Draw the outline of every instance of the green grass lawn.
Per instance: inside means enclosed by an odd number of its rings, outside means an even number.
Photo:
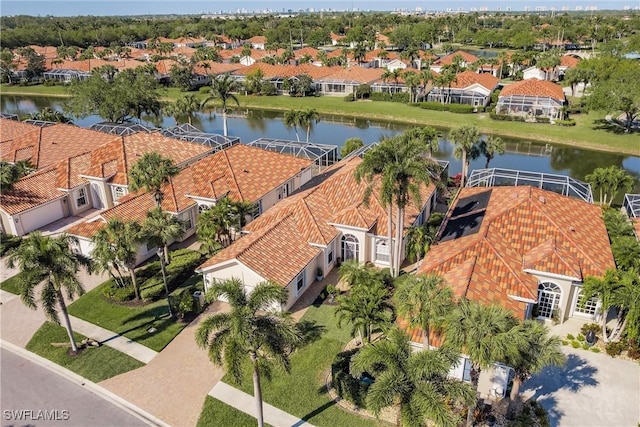
[[[93,382],[98,382],[145,365],[143,363],[119,351],[107,346],[86,348],[78,356],[68,356],[70,346],[69,339],[65,328],[50,322],[45,322],[27,344],[26,349],[39,355],[84,377]],[[78,345],[85,337],[74,332]],[[69,344],[62,346],[53,346],[52,343]]]
[[[577,146],[591,149],[636,155],[640,155],[640,145],[636,142],[638,134],[617,134],[603,128],[601,123],[608,112],[594,111],[588,114],[571,115],[578,125],[571,127],[566,127],[543,124],[497,121],[490,119],[488,113],[470,114],[457,114],[448,112],[426,110],[399,103],[362,101],[354,102],[344,102],[342,98],[329,96],[292,98],[287,96],[249,96],[239,95],[240,104],[242,108],[266,110],[279,110],[313,108],[322,114],[366,118],[372,120],[424,125],[446,128],[457,127],[463,125],[474,125],[483,133],[499,135],[512,138],[522,138],[550,143]],[[65,96],[64,87],[30,86],[26,87],[1,85],[0,92],[7,94],[37,95],[46,96]],[[169,88],[164,95],[164,100],[173,100],[185,94],[176,88]],[[202,99],[206,95],[195,92]]]
[[[197,424],[198,427],[224,426],[227,427],[254,427],[256,424],[256,419],[253,417],[210,396],[207,396]],[[265,427],[270,425],[265,423]]]
[[[167,315],[167,302],[164,298],[155,302],[141,306],[128,306],[114,303],[107,300],[102,293],[102,288],[106,284],[102,284],[72,303],[69,307],[70,314],[114,332],[121,334],[156,351],[161,351],[187,324],[169,319]],[[195,274],[180,287],[173,291],[171,295],[177,295],[183,288],[198,284],[201,279]],[[147,332],[150,327],[157,329],[154,333]]]
[[[0,282],[0,289],[14,294],[19,295],[21,291],[21,288],[19,283],[22,273],[18,273],[18,274],[5,280],[5,281]]]
[[[326,305],[310,307],[302,320],[310,322],[323,329],[321,337],[317,340],[296,351],[291,358],[291,374],[274,370],[272,381],[262,380],[263,401],[307,421],[313,425],[330,427],[339,426],[357,427],[362,426],[381,426],[386,424],[380,421],[363,418],[342,409],[333,402],[324,388],[326,376],[335,356],[350,339],[348,326],[341,330],[337,328],[334,316],[335,307]],[[222,380],[253,395],[251,372],[248,368],[241,385],[234,384],[233,380],[227,375]]]

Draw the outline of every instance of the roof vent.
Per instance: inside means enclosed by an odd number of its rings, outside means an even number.
[[[569,229],[571,232],[575,232],[576,231],[575,227],[571,226],[570,225]]]
[[[511,198],[516,199],[520,196],[519,195],[517,192],[513,192],[515,193],[512,193]]]
[[[541,203],[544,204],[546,203],[546,198],[543,196],[539,196],[539,198],[538,198]]]
[[[245,169],[243,169],[244,174],[245,173],[249,173],[249,169],[248,171],[245,167]]]

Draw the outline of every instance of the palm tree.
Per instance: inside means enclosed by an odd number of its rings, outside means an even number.
[[[177,100],[174,105],[176,115],[186,116],[189,124],[192,124],[192,120],[193,114],[201,110],[201,104],[196,95],[192,94],[187,94]]]
[[[586,175],[585,180],[596,189],[599,191],[599,203],[608,208],[620,190],[628,192],[634,187],[634,178],[623,169],[615,165],[604,168],[597,168],[590,174]]]
[[[394,78],[393,71],[392,73],[389,69],[385,69],[385,70],[381,76],[381,80],[386,84],[387,83]],[[389,94],[391,94],[391,87],[390,85],[388,86]]]
[[[374,180],[379,178],[380,186],[380,200],[383,206],[387,208],[388,222],[388,245],[390,252],[390,264],[391,272],[394,277],[398,275],[401,261],[404,226],[404,212],[408,203],[412,201],[417,205],[422,206],[420,192],[421,186],[428,185],[435,176],[439,176],[439,166],[431,159],[426,156],[427,148],[422,142],[403,135],[381,141],[378,145],[366,152],[361,164],[357,166],[355,173],[355,179],[359,182],[364,179],[368,184],[363,195],[363,202],[367,205],[372,193]],[[394,238],[392,232],[393,226],[391,210],[394,204],[396,209],[395,248],[393,246]]]
[[[406,133],[407,138],[411,139],[415,139],[426,145],[428,152],[429,157],[433,157],[434,152],[438,151],[439,145],[438,132],[435,128],[428,126],[423,126],[409,129]]]
[[[441,277],[433,275],[422,276],[408,275],[400,282],[394,295],[394,302],[400,316],[407,321],[412,328],[418,327],[423,330],[423,342],[425,351],[430,349],[429,338],[432,330],[438,331],[444,324],[446,316],[450,313],[453,307],[453,291],[445,283]]]
[[[339,328],[345,320],[352,325],[352,336],[358,335],[361,344],[365,338],[367,343],[371,343],[371,338],[375,327],[383,327],[390,324],[393,318],[393,311],[392,307],[388,302],[389,292],[385,287],[382,279],[355,286],[351,288],[349,296],[340,296],[336,299],[338,306],[335,312]]]
[[[221,103],[223,118],[223,132],[224,136],[228,136],[227,127],[227,105],[230,100],[239,105],[239,98],[232,92],[237,92],[239,89],[239,85],[237,81],[232,78],[229,74],[217,75],[212,81],[209,95],[201,103],[202,109],[211,100],[216,99],[220,99]]]
[[[391,406],[399,406],[397,426],[416,427],[433,424],[444,427],[454,427],[459,425],[459,417],[454,409],[460,405],[468,405],[475,401],[473,391],[468,384],[448,377],[448,372],[457,361],[459,355],[446,349],[413,352],[407,335],[396,327],[389,331],[385,338],[363,348],[353,357],[351,367],[352,375],[359,375],[365,372],[373,376],[376,380],[370,386],[366,399],[367,407],[378,415],[382,409]]]
[[[617,267],[623,270],[629,270],[634,268],[640,271],[640,242],[633,236],[621,236],[612,241],[611,247]]]
[[[237,279],[229,279],[216,284],[209,292],[208,298],[225,297],[231,308],[230,312],[212,315],[203,321],[196,331],[196,342],[202,348],[208,349],[210,358],[215,365],[223,366],[236,382],[240,384],[246,364],[242,362],[248,359],[253,373],[253,384],[257,418],[259,427],[264,426],[260,378],[262,373],[268,372],[270,365],[275,364],[289,372],[290,367],[288,355],[292,347],[301,341],[301,336],[288,313],[273,310],[273,306],[284,304],[288,298],[287,290],[272,282],[260,282],[249,294],[241,281]]]
[[[602,336],[605,343],[612,341],[616,341],[622,333],[624,328],[616,328],[609,333],[606,328],[609,311],[613,308],[618,308],[619,318],[617,323],[622,324],[620,316],[624,314],[622,307],[626,304],[633,301],[625,301],[625,296],[627,292],[626,286],[633,282],[632,277],[634,270],[629,270],[631,273],[620,270],[609,269],[605,273],[603,277],[587,276],[583,282],[582,293],[582,305],[592,298],[597,298],[600,302],[600,314],[602,329]],[[638,306],[638,300],[634,303]]]
[[[128,174],[129,182],[129,190],[134,191],[143,188],[153,194],[157,208],[161,205],[163,194],[161,190],[162,185],[169,182],[170,177],[177,175],[180,170],[174,163],[172,159],[163,156],[156,152],[146,152],[132,167]]]
[[[494,136],[490,136],[486,139],[481,141],[479,145],[479,151],[485,156],[486,160],[485,168],[489,168],[490,161],[494,158],[496,154],[504,154],[506,149],[504,141],[500,137]]]
[[[89,273],[93,273],[93,265],[90,259],[72,250],[71,246],[78,243],[76,238],[66,234],[62,234],[57,237],[44,236],[38,231],[32,233],[17,247],[10,250],[7,259],[7,266],[11,268],[18,267],[22,274],[22,286],[20,295],[23,303],[32,309],[36,309],[35,287],[41,284],[40,302],[45,313],[51,321],[60,324],[59,317],[56,308],[56,303],[62,314],[64,324],[67,330],[73,352],[77,352],[78,348],[74,338],[63,294],[63,289],[70,300],[85,293],[77,275],[81,267],[85,267]]]
[[[169,243],[183,237],[185,233],[184,223],[175,216],[169,213],[163,212],[161,208],[157,207],[147,212],[145,221],[141,224],[141,237],[145,240],[153,247],[162,247],[165,255],[165,260],[166,264],[170,264],[171,260],[169,248]]]
[[[409,103],[417,102],[417,89],[420,84],[420,78],[418,74],[414,72],[407,72],[404,76],[404,80],[406,85],[409,89],[410,93],[410,98]]]
[[[445,335],[444,346],[465,354],[469,357],[471,363],[470,382],[477,397],[479,377],[482,369],[486,369],[496,362],[503,361],[514,357],[521,346],[522,338],[516,327],[518,323],[508,310],[498,305],[483,305],[463,298],[447,320],[444,335]],[[475,400],[468,408],[467,419],[467,426],[471,427],[473,423],[473,417],[476,406]]]
[[[124,287],[125,285],[119,269],[125,269],[129,274],[131,283],[133,287],[136,299],[140,300],[140,294],[135,271],[138,248],[141,241],[140,230],[140,225],[135,222],[124,222],[116,218],[112,218],[92,236],[92,242],[94,246],[91,255],[99,271],[107,271],[115,281]]]
[[[306,142],[309,142],[310,134],[313,124],[319,122],[319,115],[316,110],[311,108],[306,109],[298,112],[299,116],[299,125],[304,128],[306,128]]]
[[[352,260],[348,260],[342,263],[339,268],[339,273],[341,281],[343,281],[351,288],[353,288],[361,285],[365,285],[370,282],[383,281],[382,276],[380,271],[374,268],[361,263],[354,259]]]
[[[475,126],[462,126],[452,130],[449,134],[449,138],[453,141],[455,147],[454,150],[454,157],[457,159],[462,159],[462,174],[460,188],[464,187],[468,174],[468,167],[471,160],[477,158],[479,154],[479,150],[477,144],[480,139],[480,134],[478,130]]]
[[[29,117],[31,120],[35,120],[51,122],[62,123],[69,123],[72,121],[69,117],[65,116],[62,112],[54,110],[48,107],[44,107],[40,112],[35,112],[30,114]]]
[[[521,385],[534,374],[539,372],[547,366],[560,366],[564,364],[566,359],[561,349],[562,341],[560,337],[550,334],[548,328],[544,325],[536,320],[529,320],[522,322],[518,327],[519,329],[518,334],[523,335],[522,346],[518,350],[514,357],[508,359],[506,363],[514,369],[515,375],[511,392],[510,397],[512,401],[518,398]]]
[[[300,141],[299,135],[297,130],[297,126],[301,124],[301,118],[300,111],[291,109],[285,112],[283,116],[283,122],[286,127],[293,127],[295,132],[297,141]]]

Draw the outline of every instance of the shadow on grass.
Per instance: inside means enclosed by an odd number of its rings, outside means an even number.
[[[303,416],[300,421],[292,426],[300,426],[312,419],[312,418],[316,416],[333,406],[337,403],[334,399],[330,401],[317,408],[311,412]]]
[[[605,119],[598,119],[593,122],[593,130],[603,130],[612,133],[616,134],[621,135],[629,133],[631,134],[636,133],[640,133],[640,130],[631,128],[630,132],[626,132],[626,128],[624,124],[618,121],[614,120],[609,121]]]
[[[297,327],[300,332],[302,337],[302,341],[298,347],[303,347],[316,341],[319,340],[326,331],[326,327],[314,321],[302,320],[297,323]]]

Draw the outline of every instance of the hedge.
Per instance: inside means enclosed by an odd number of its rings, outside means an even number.
[[[369,99],[373,101],[382,101],[393,102],[408,103],[411,95],[407,92],[403,92],[390,94],[387,92],[371,92],[369,95]]]
[[[423,109],[441,111],[446,111],[454,113],[463,114],[469,114],[474,113],[475,107],[471,105],[461,104],[444,104],[437,102],[424,102],[418,103],[411,104]],[[476,107],[479,109],[482,107]]]
[[[350,363],[352,358],[359,350],[358,348],[346,351],[337,354],[331,367],[332,384],[338,396],[356,405],[361,408],[366,408],[365,400],[370,384],[353,377],[350,373]]]
[[[187,249],[180,249],[171,253],[171,263],[166,266],[166,274],[167,284],[170,293],[180,285],[180,284],[193,274],[194,269],[201,263],[202,256],[199,252]],[[164,294],[164,283],[161,270],[140,285],[142,300],[155,300],[161,298]]]
[[[561,126],[575,126],[576,124],[575,120],[571,119],[566,119],[568,120],[556,120],[555,124]]]
[[[514,116],[502,114],[498,114],[493,112],[490,113],[490,118],[494,120],[501,121],[512,121],[525,122],[525,117],[521,116]]]

